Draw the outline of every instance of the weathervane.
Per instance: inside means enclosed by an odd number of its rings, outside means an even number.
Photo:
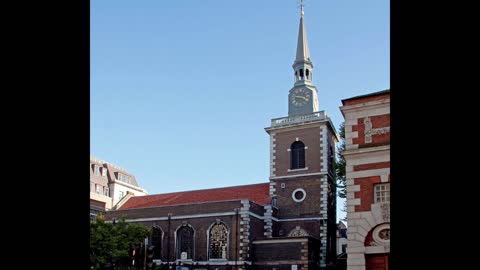
[[[304,0],[297,0],[298,5],[300,6],[302,16],[304,13]]]

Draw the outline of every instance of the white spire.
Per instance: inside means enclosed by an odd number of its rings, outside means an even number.
[[[310,62],[310,58],[308,44],[305,26],[304,23],[304,13],[303,2],[302,0],[301,7],[301,16],[300,20],[298,38],[297,49],[296,58],[295,62],[307,61]]]

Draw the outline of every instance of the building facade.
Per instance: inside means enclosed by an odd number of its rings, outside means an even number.
[[[302,6],[300,19],[296,57],[293,66],[294,83],[288,94],[288,116],[272,119],[270,127],[264,128],[270,138],[270,174],[268,182],[250,185],[131,197],[117,209],[107,212],[106,217],[109,221],[123,217],[128,222],[141,223],[153,229],[149,242],[154,248],[154,262],[164,266],[223,270],[230,269],[295,270],[324,269],[335,264],[336,254],[336,189],[333,164],[338,136],[330,119],[325,112],[319,110],[318,91],[313,82],[313,64],[310,58]]]
[[[90,216],[91,220],[95,220],[96,216],[101,213],[105,213],[105,211],[117,208],[132,196],[138,196],[147,195],[146,191],[138,186],[135,176],[129,173],[124,169],[107,162],[91,157],[90,160]]]
[[[390,90],[378,92],[342,100],[343,105],[340,109],[345,118],[345,141],[346,149],[342,154],[346,161],[347,209],[348,229],[347,266],[349,270],[388,269],[388,262],[390,251],[390,110]]]

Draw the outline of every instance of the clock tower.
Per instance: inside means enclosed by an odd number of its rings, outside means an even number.
[[[323,270],[329,263],[335,263],[336,255],[336,189],[333,164],[335,156],[335,145],[338,140],[338,136],[332,123],[326,112],[319,110],[318,95],[317,89],[312,82],[312,75],[313,64],[310,57],[305,26],[303,4],[301,10],[296,57],[293,65],[294,73],[294,85],[289,92],[288,99],[288,116],[272,119],[270,127],[264,128],[270,137],[270,196],[272,200],[272,211],[276,218],[265,222],[266,237],[290,237],[309,236],[319,240],[320,245],[318,257],[318,266]]]

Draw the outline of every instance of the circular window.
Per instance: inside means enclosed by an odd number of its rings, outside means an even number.
[[[386,224],[382,224],[375,228],[372,234],[373,238],[374,241],[378,243],[383,244],[389,243],[390,239],[390,226],[387,222]]]
[[[306,191],[300,188],[295,190],[294,190],[292,194],[292,199],[296,202],[300,202],[304,200],[306,196]]]

